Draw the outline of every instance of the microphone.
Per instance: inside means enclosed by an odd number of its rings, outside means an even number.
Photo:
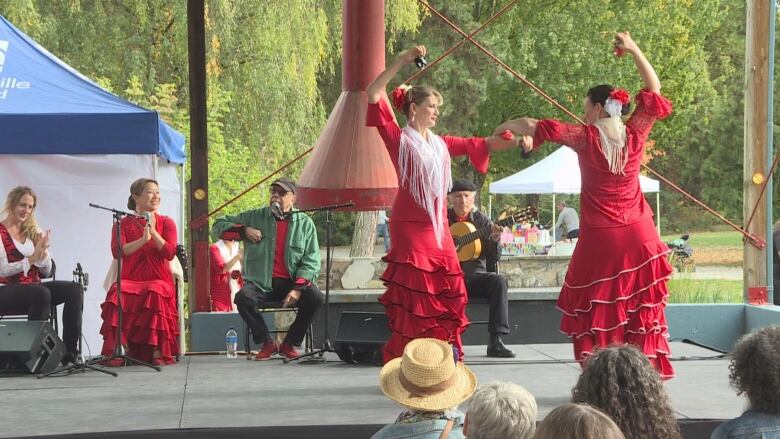
[[[151,227],[152,212],[146,211],[147,212],[143,212],[143,216],[145,220],[146,219],[148,228],[149,227]]]
[[[285,220],[284,219],[284,214],[282,211],[280,203],[277,201],[273,201],[270,206],[272,215],[278,220],[281,221]]]

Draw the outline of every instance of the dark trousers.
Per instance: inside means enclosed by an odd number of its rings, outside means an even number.
[[[498,274],[489,272],[475,273],[466,279],[466,285],[468,296],[472,297],[487,298],[489,305],[489,312],[488,333],[493,334],[503,335],[509,334],[508,313],[508,281],[502,276]]]
[[[283,301],[286,296],[295,285],[292,280],[286,279],[274,278],[272,282],[272,291],[264,292],[250,282],[246,283],[243,288],[236,293],[234,301],[241,316],[251,329],[255,343],[262,344],[271,340],[266,323],[258,309],[262,307],[262,303]],[[309,287],[302,290],[300,299],[294,306],[298,307],[296,318],[290,327],[285,338],[285,343],[296,346],[301,344],[308,328],[316,316],[318,311],[324,302],[324,296],[313,282]]]
[[[27,314],[29,320],[48,320],[52,304],[57,305],[64,303],[63,314],[63,338],[67,351],[73,353],[78,352],[78,341],[81,334],[83,301],[83,290],[80,284],[68,281],[52,281],[39,284],[13,284],[0,287],[0,315],[7,314]]]

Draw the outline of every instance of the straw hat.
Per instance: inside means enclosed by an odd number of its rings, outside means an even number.
[[[422,411],[440,411],[455,407],[470,397],[476,386],[476,378],[473,372],[461,363],[455,363],[451,346],[444,341],[428,338],[421,338],[410,341],[406,346],[402,357],[396,358],[385,364],[380,373],[380,386],[383,393],[393,400],[406,407]]]

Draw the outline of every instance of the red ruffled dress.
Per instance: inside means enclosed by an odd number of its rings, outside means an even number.
[[[178,339],[179,335],[177,297],[172,274],[169,263],[176,255],[177,238],[176,225],[171,218],[156,213],[156,230],[165,239],[166,244],[158,251],[153,238],[133,254],[123,256],[121,277],[123,320],[123,342],[128,348],[128,355],[141,361],[152,362],[154,350],[159,349],[162,361],[166,364],[175,363],[175,357],[179,351]],[[114,350],[118,325],[116,283],[114,283],[107,294],[106,301],[101,305],[103,322],[100,332],[104,339],[102,355],[110,355]],[[142,238],[146,220],[127,216],[122,221],[121,245]],[[112,252],[115,259],[118,255],[116,237],[112,229]]]
[[[624,175],[613,175],[602,151],[599,131],[595,126],[567,124],[552,120],[539,120],[534,137],[535,148],[547,141],[566,145],[577,151],[582,180],[580,234],[557,304],[562,314],[561,331],[572,338],[575,357],[582,364],[595,349],[614,343],[630,343],[641,349],[664,378],[673,378],[674,372],[669,359],[668,328],[664,312],[668,295],[667,282],[673,271],[667,257],[670,250],[660,239],[653,221],[653,212],[644,197],[639,184],[639,173],[645,142],[656,119],[663,119],[672,112],[671,102],[658,94],[642,90],[635,98],[636,109],[626,123],[628,156]]]
[[[216,312],[229,312],[234,310],[231,287],[231,279],[235,279],[242,285],[241,275],[239,270],[232,270],[229,272],[224,272],[224,268],[226,262],[217,244],[210,245],[210,281],[211,311]]]
[[[413,339],[427,337],[440,339],[449,342],[458,350],[459,358],[463,357],[461,335],[469,323],[464,311],[468,301],[464,279],[447,222],[446,207],[444,202],[442,248],[439,248],[431,221],[426,211],[416,203],[411,193],[402,186],[398,190],[392,209],[393,214],[389,223],[393,244],[384,259],[388,266],[381,278],[386,286],[386,290],[379,300],[384,305],[392,334],[384,349],[384,362],[400,357],[406,344]],[[399,172],[399,155],[401,130],[387,102],[382,100],[375,104],[367,104],[366,125],[376,127],[386,146],[396,171]],[[484,138],[465,138],[441,136],[451,156],[468,155],[473,166],[481,173],[486,173],[489,161],[489,152]]]

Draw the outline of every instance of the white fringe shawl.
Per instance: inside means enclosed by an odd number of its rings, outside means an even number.
[[[594,124],[599,131],[601,143],[602,152],[608,163],[610,172],[616,175],[625,175],[625,167],[628,160],[628,149],[626,145],[626,128],[620,116],[619,115],[597,120]]]
[[[446,202],[446,196],[452,186],[451,169],[451,159],[445,142],[431,131],[427,130],[427,142],[416,129],[407,126],[402,131],[400,143],[399,159],[400,183],[402,187],[409,191],[417,204],[426,211],[431,221],[439,248],[442,248],[443,226],[444,218],[443,213]]]

